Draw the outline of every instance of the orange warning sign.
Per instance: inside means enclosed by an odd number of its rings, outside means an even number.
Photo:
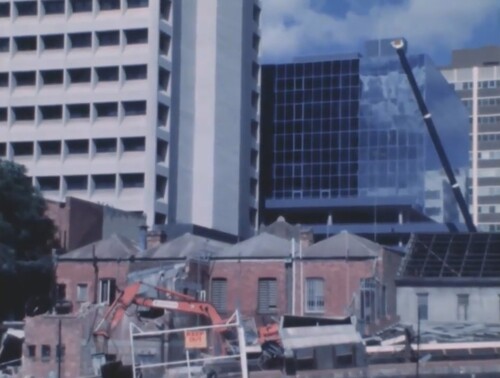
[[[195,331],[185,331],[185,348],[188,349],[202,349],[207,348],[207,335],[205,330],[199,330]]]

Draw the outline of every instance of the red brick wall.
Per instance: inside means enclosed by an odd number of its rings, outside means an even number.
[[[57,377],[58,365],[56,354],[56,347],[58,342],[59,318],[62,323],[61,330],[61,341],[65,348],[65,355],[61,363],[61,378],[74,378],[80,376],[80,351],[82,335],[81,319],[71,316],[58,317],[50,316],[40,316],[25,319],[25,341],[23,345],[22,370],[22,376],[45,377],[49,376],[50,371]],[[46,345],[50,346],[50,357],[46,359],[42,359],[41,351],[42,345]],[[28,348],[29,344],[35,346],[35,357],[28,357]]]
[[[260,261],[246,261],[242,262],[232,261],[218,261],[214,262],[212,267],[211,278],[226,278],[228,290],[227,295],[227,310],[226,315],[231,315],[236,309],[239,301],[241,314],[245,317],[254,317],[259,324],[264,323],[269,318],[269,314],[259,314],[257,310],[258,282],[259,278],[277,278],[278,302],[277,306],[278,308],[277,314],[285,314],[287,308],[286,297],[285,266],[284,261],[276,261],[262,260]]]
[[[66,285],[66,299],[72,302],[74,312],[78,311],[81,304],[77,300],[77,284],[88,284],[88,301],[92,303],[94,302],[95,275],[93,266],[91,262],[59,262],[57,268],[57,283]],[[129,269],[129,262],[98,262],[98,279],[114,278],[118,288],[123,289],[127,283],[127,276]]]

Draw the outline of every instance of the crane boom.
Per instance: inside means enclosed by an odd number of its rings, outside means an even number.
[[[476,232],[476,227],[470,214],[467,203],[461,191],[446,153],[440,139],[434,124],[431,113],[428,110],[422,95],[417,84],[412,70],[408,62],[405,52],[405,42],[399,39],[392,41],[391,45],[395,48],[403,69],[408,79],[409,83],[417,102],[420,112],[421,112],[429,134],[449,182],[454,195],[457,202],[466,225],[469,232]]]

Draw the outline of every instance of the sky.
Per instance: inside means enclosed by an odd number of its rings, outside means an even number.
[[[363,52],[363,43],[368,39],[396,37],[405,37],[408,41],[410,53],[427,53],[438,66],[450,63],[452,49],[481,47],[487,45],[500,45],[500,0],[261,0],[262,6],[261,28],[262,32],[261,59],[262,63],[290,62],[296,57],[329,55],[341,53]]]

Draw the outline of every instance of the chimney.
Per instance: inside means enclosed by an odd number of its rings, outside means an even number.
[[[162,230],[158,230],[154,231],[151,231],[147,233],[147,247],[148,249],[153,248],[167,241],[167,237],[166,233]]]
[[[301,247],[303,250],[307,248],[313,244],[314,242],[314,237],[313,233],[311,229],[304,229],[300,231],[300,239]]]
[[[147,241],[148,229],[146,225],[143,225],[139,227],[139,247],[143,253],[147,248]]]

